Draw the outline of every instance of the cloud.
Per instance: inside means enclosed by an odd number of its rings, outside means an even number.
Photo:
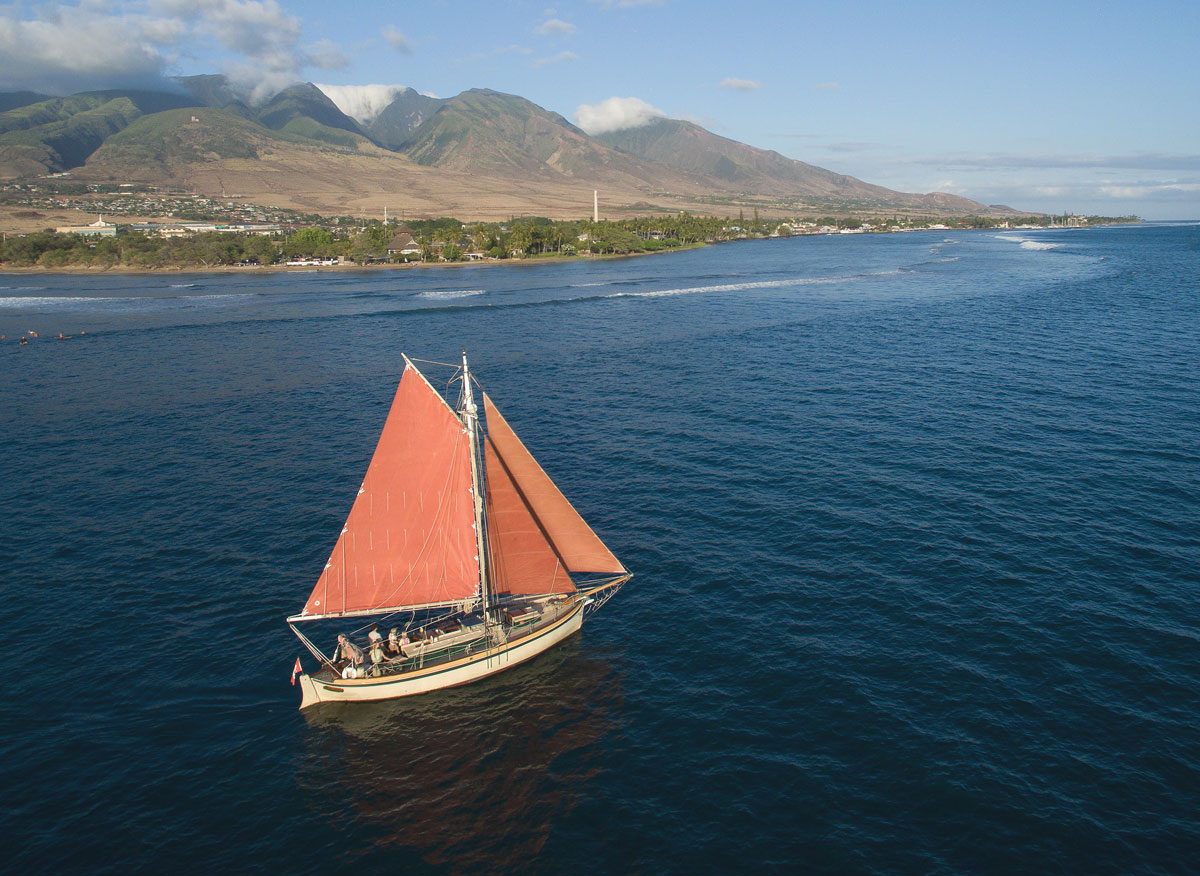
[[[594,105],[580,105],[575,112],[575,118],[580,128],[589,134],[594,135],[646,125],[658,118],[665,118],[668,114],[635,97],[620,98],[612,97]]]
[[[27,13],[21,4],[0,5],[0,90],[31,89],[55,94],[110,87],[161,87],[179,57],[212,58],[212,64],[229,78],[231,86],[252,101],[262,101],[283,87],[302,79],[305,67],[331,69],[347,65],[346,52],[326,38],[301,47],[302,23],[275,0],[80,0],[76,5],[52,0]]]
[[[275,0],[190,0],[184,14],[195,18],[194,34],[212,38],[223,47],[243,57],[225,63],[224,70],[235,88],[247,93],[252,103],[264,100],[283,87],[299,79],[305,56],[296,48],[302,30],[299,18],[286,13]]]
[[[761,88],[761,84],[755,81],[737,78],[726,78],[719,83],[718,88],[745,91],[752,91]]]
[[[971,169],[1020,169],[1024,168],[1047,169],[1085,168],[1147,170],[1200,170],[1200,154],[1174,153],[1139,153],[1133,154],[1097,155],[997,154],[986,155],[968,154],[956,154],[924,157],[913,159],[911,163]]]
[[[38,18],[20,21],[16,16],[17,7],[0,7],[0,90],[29,89],[52,93],[69,93],[77,90],[152,84],[161,81],[168,61],[162,48],[181,39],[183,27],[176,22],[160,21],[134,14],[107,14],[87,8],[49,6],[40,8]]]
[[[552,64],[570,61],[575,61],[579,60],[579,56],[570,51],[563,51],[551,57],[538,59],[533,62],[535,67],[540,67]]]
[[[412,54],[412,47],[410,42],[404,34],[397,28],[393,25],[389,25],[381,33],[387,43],[395,50],[403,54]]]
[[[407,86],[378,84],[362,85],[331,85],[314,83],[342,112],[365,125],[375,118],[402,93],[408,90]]]
[[[840,91],[841,87],[840,84],[834,81],[819,83],[813,86],[814,90],[823,91]]]
[[[556,18],[550,18],[535,28],[534,33],[541,36],[569,36],[575,34],[577,30],[576,26]]]
[[[323,39],[305,48],[305,57],[309,65],[324,69],[339,69],[347,66],[349,62],[347,57],[340,46],[327,39]]]

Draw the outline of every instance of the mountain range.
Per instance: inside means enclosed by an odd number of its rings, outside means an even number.
[[[25,91],[0,94],[0,179],[26,180],[65,172],[78,181],[143,184],[317,212],[348,214],[392,208],[393,215],[444,215],[488,219],[527,214],[571,219],[590,213],[593,189],[599,191],[606,216],[685,210],[715,214],[751,207],[772,214],[871,212],[953,214],[1006,212],[952,194],[904,194],[722,137],[690,122],[659,117],[639,127],[591,136],[561,116],[518,96],[477,88],[444,100],[404,89],[375,117],[359,122],[345,113],[318,87],[310,83],[292,85],[257,107],[244,103],[221,75],[178,78],[170,91],[95,91],[57,98]]]

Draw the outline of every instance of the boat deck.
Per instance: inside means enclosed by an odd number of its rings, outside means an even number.
[[[313,675],[314,679],[326,682],[349,678],[374,678],[397,675],[446,663],[493,648],[511,645],[553,623],[574,607],[575,601],[567,597],[552,597],[507,606],[496,613],[498,619],[488,628],[480,614],[458,616],[431,625],[413,634],[411,641],[401,645],[401,655],[388,658],[379,664],[366,663],[358,667],[351,667],[347,661],[338,661],[333,668],[326,666]]]

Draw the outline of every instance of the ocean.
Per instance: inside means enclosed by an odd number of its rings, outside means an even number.
[[[9,872],[715,874],[1195,873],[1200,864],[1200,225],[1146,225],[1048,231],[947,231],[755,241],[625,260],[360,272],[107,275],[0,274],[3,596],[0,621],[8,661],[0,740]],[[466,349],[477,377],[547,471],[635,577],[574,637],[531,663],[471,686],[401,701],[299,710],[289,672],[301,648],[283,621],[301,608],[333,545],[371,455],[406,355],[451,363]]]

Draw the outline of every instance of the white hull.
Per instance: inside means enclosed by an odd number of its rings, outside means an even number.
[[[515,642],[435,666],[377,678],[321,680],[302,673],[299,677],[302,696],[300,710],[325,702],[355,702],[393,699],[469,683],[504,670],[540,654],[580,629],[582,623],[584,606],[581,602],[570,614],[541,631]]]

